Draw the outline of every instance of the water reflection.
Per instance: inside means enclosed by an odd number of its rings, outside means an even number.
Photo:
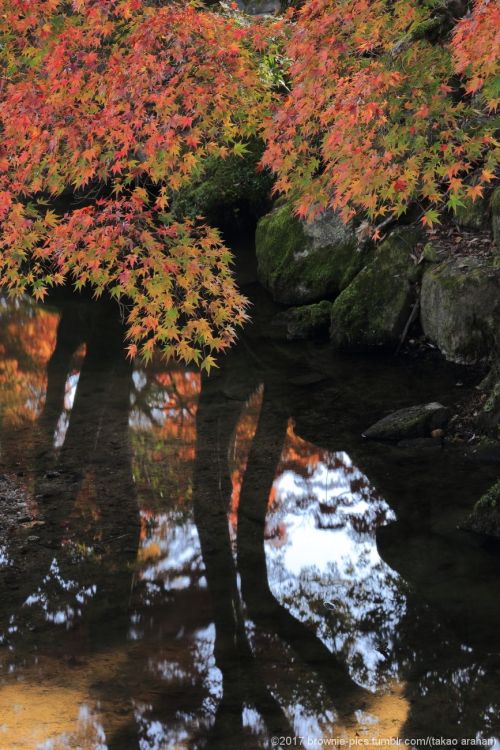
[[[155,361],[147,367],[129,365],[122,356],[120,323],[108,307],[68,301],[52,311],[31,303],[2,303],[0,338],[0,412],[2,420],[2,465],[15,513],[0,540],[0,634],[0,748],[163,750],[167,748],[269,748],[271,735],[311,738],[421,736],[431,715],[443,735],[491,736],[498,732],[499,700],[495,660],[458,640],[379,552],[376,534],[396,521],[394,512],[349,452],[320,447],[300,436],[301,404],[274,396],[283,387],[282,376],[248,364],[248,348],[230,355],[217,376],[202,380],[197,373]]]
[[[383,562],[378,552],[375,535],[378,527],[395,520],[395,515],[362,473],[354,465],[346,452],[330,453],[305,442],[289,430],[274,487],[274,499],[269,510],[266,525],[268,575],[271,589],[280,602],[297,617],[315,626],[330,651],[341,654],[350,668],[350,674],[357,683],[372,689],[387,686],[398,674],[395,652],[394,635],[406,610],[406,585],[399,575]]]

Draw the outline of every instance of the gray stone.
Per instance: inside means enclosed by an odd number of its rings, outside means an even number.
[[[286,305],[302,305],[336,297],[351,281],[366,262],[366,252],[358,250],[354,231],[352,225],[345,225],[333,211],[328,211],[313,221],[307,223],[294,216],[292,203],[284,202],[258,221],[256,236],[256,248],[259,281],[268,289],[276,301]]]
[[[381,440],[395,440],[399,441],[416,438],[428,437],[434,429],[446,427],[451,415],[450,410],[439,403],[434,402],[426,404],[414,406],[399,410],[383,418],[366,430],[363,434],[365,438]]]
[[[491,358],[494,351],[500,349],[500,268],[495,267],[492,261],[476,258],[452,259],[426,270],[423,277],[421,299],[421,323],[425,335],[434,342],[449,361],[466,364],[474,364]]]

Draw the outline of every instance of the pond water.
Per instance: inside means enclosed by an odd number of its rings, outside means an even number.
[[[368,748],[432,735],[500,748],[500,557],[497,548],[457,528],[472,504],[497,476],[497,467],[473,462],[461,445],[418,449],[364,442],[361,431],[390,410],[430,400],[451,403],[474,386],[474,376],[436,361],[334,356],[327,345],[277,343],[266,337],[266,300],[255,306],[262,313],[211,377],[157,360],[148,366],[127,364],[122,355],[121,326],[113,307],[63,297],[47,306],[2,300],[0,307],[0,526],[0,749],[5,750],[88,750],[245,749],[285,746],[321,747],[342,739]]]

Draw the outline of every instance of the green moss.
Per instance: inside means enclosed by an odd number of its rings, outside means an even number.
[[[313,235],[318,226],[306,225],[295,216],[290,202],[279,206],[259,221],[256,234],[256,249],[259,279],[264,286],[269,289],[276,300],[284,304],[301,304],[334,297],[355,277],[366,261],[366,253],[356,251],[355,235],[337,219],[331,218],[330,231]]]
[[[500,508],[500,479],[481,497],[476,506],[477,508],[488,509],[496,509]]]
[[[491,263],[478,258],[471,258],[466,261],[458,259],[452,259],[435,267],[428,268],[424,275],[421,300],[421,317],[424,333],[435,342],[449,360],[466,364],[470,364],[491,358],[495,350],[500,344],[499,314],[500,271]]]
[[[482,198],[473,202],[471,199],[466,199],[463,206],[458,206],[455,212],[455,218],[459,226],[472,229],[480,229],[486,226],[488,214],[488,204],[486,199]]]
[[[478,418],[478,423],[481,429],[488,434],[494,437],[500,434],[500,362],[495,362],[492,366],[490,371],[478,387],[486,394],[486,398]]]
[[[273,288],[281,276],[287,273],[287,261],[303,248],[306,243],[306,239],[301,222],[293,213],[291,205],[287,203],[276,208],[269,214],[260,219],[257,226],[256,235],[256,251],[259,271],[259,275],[267,286]]]
[[[423,254],[424,260],[430,263],[438,263],[440,259],[437,251],[435,246],[431,242],[427,242],[423,250]]]
[[[198,174],[186,185],[174,193],[172,200],[172,211],[177,218],[194,217],[201,215],[214,222],[218,222],[223,218],[239,212],[242,207],[255,216],[261,215],[269,207],[269,197],[273,180],[268,170],[257,172],[257,165],[262,153],[262,144],[255,140],[249,143],[247,153],[243,156],[230,155],[226,159],[214,158],[207,159],[203,171]]]
[[[328,335],[332,303],[325,300],[315,304],[289,308],[284,312],[277,315],[273,322],[273,334],[280,336],[289,340],[298,340],[324,336]]]
[[[465,524],[465,528],[483,534],[500,538],[500,480],[498,480],[480,499],[475,505],[470,515]]]
[[[490,206],[491,206],[492,226],[492,230],[498,253],[500,253],[500,187],[497,187],[494,191],[492,195]]]
[[[357,351],[379,346],[390,347],[396,344],[408,317],[415,294],[413,283],[415,265],[411,254],[420,237],[420,231],[416,229],[403,229],[392,234],[375,252],[373,259],[356,277],[353,281],[339,296],[332,306],[331,337],[338,349]]]

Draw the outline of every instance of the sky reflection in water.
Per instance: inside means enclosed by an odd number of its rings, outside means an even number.
[[[112,460],[95,456],[73,500],[60,546],[47,554],[45,568],[31,574],[28,593],[9,615],[1,636],[3,645],[0,699],[0,748],[36,748],[40,750],[126,748],[153,750],[201,748],[217,720],[217,712],[224,698],[224,666],[216,661],[218,635],[212,617],[206,571],[193,505],[196,452],[196,419],[201,383],[199,374],[154,363],[149,368],[137,367],[131,377],[129,424],[130,469],[137,500],[140,529],[138,548],[122,559],[119,540],[108,550],[96,472],[112,470]],[[269,501],[264,531],[264,546],[270,590],[278,602],[346,665],[353,684],[368,690],[360,706],[354,705],[351,719],[342,716],[319,678],[298,660],[289,644],[252,622],[238,588],[244,635],[255,657],[264,659],[264,678],[270,697],[282,710],[295,734],[313,738],[344,735],[396,736],[407,716],[396,643],[408,608],[408,589],[403,579],[380,558],[375,537],[377,529],[396,520],[394,512],[344,451],[329,452],[300,438],[290,420]],[[12,307],[2,302],[0,344],[0,408],[3,434],[40,419],[47,385],[47,364],[55,345],[59,316],[30,304]],[[260,386],[243,407],[227,452],[232,483],[228,520],[233,559],[237,565],[238,511],[243,480],[265,390]],[[63,456],[87,349],[81,344],[74,352],[66,375],[61,409],[51,439],[57,455]],[[121,602],[127,621],[123,636],[112,631],[111,641],[93,650],[92,611],[109,607],[113,575],[120,573],[124,582]],[[263,711],[244,698],[241,707],[239,748],[267,747],[270,743]],[[37,482],[27,443],[18,456],[27,466],[22,483],[35,519],[44,512],[36,493]],[[17,550],[1,544],[0,568],[9,568]],[[122,731],[132,732],[135,744],[109,744]],[[114,609],[98,626],[114,628]],[[33,649],[32,631],[40,632],[40,644]],[[69,641],[53,644],[66,632]],[[7,442],[1,458],[9,459]]]

